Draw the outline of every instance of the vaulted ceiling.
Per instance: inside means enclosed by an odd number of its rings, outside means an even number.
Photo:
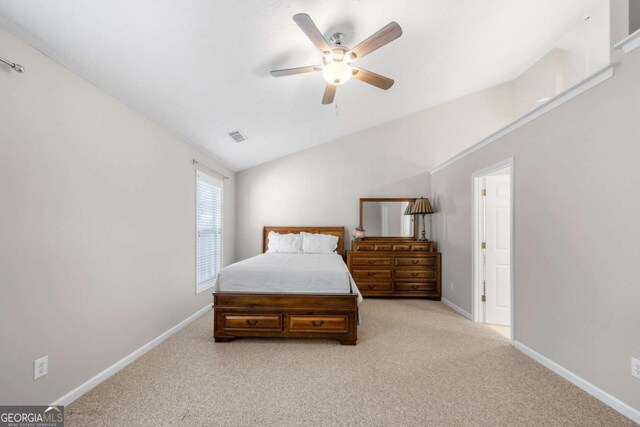
[[[200,146],[234,170],[241,170],[512,79],[547,52],[567,29],[581,20],[600,0],[334,0],[323,1],[249,0],[90,0],[16,0],[0,2],[0,25],[185,141]],[[399,22],[404,36],[362,59],[357,65],[395,79],[395,85],[386,92],[355,80],[339,87],[334,105],[320,105],[325,83],[320,72],[276,79],[269,75],[269,70],[320,63],[319,53],[292,20],[293,14],[307,12],[327,38],[336,31],[344,33],[344,45],[353,46],[392,20]],[[226,133],[239,128],[249,139],[235,144]]]

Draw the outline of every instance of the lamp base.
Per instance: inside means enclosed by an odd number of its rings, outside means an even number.
[[[427,242],[429,241],[426,236],[426,229],[425,214],[422,214],[422,224],[420,237],[416,240],[422,242]]]

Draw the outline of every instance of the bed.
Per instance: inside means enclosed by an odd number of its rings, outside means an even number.
[[[355,345],[357,341],[358,304],[361,296],[344,263],[344,227],[263,227],[263,254],[229,266],[220,272],[214,295],[214,338],[216,342],[229,342],[238,337],[265,337],[323,339],[337,340],[344,345]],[[285,234],[303,232],[338,236],[337,254],[267,254],[269,231]]]

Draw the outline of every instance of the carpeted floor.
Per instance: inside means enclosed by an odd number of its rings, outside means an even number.
[[[343,346],[331,341],[240,339],[230,343],[212,343],[212,313],[202,317],[70,405],[66,408],[67,426],[183,425],[194,426],[271,425],[325,425],[421,426],[438,425],[466,426],[521,425],[544,426],[618,426],[635,424],[511,347],[507,339],[486,327],[468,321],[438,302],[418,300],[368,300],[361,305],[362,322],[357,346]]]

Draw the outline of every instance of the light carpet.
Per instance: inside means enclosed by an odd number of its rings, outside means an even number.
[[[67,407],[67,426],[199,425],[204,426],[262,425],[281,426],[289,425],[454,426],[614,426],[635,425],[631,421],[511,347],[508,340],[486,327],[466,320],[439,302],[419,300],[384,300],[366,299],[361,306],[362,323],[357,346],[342,346],[332,341],[255,339],[239,339],[230,343],[214,343],[212,339],[212,312],[205,315]]]

